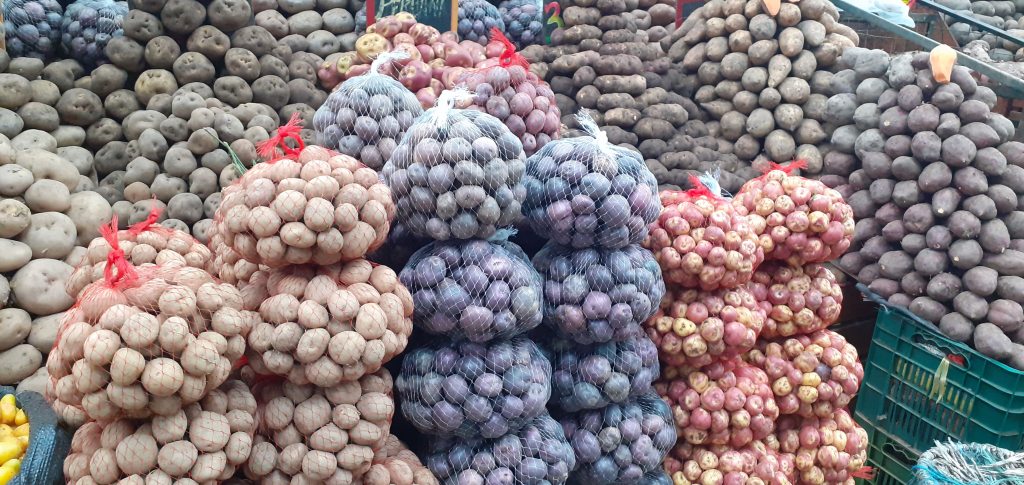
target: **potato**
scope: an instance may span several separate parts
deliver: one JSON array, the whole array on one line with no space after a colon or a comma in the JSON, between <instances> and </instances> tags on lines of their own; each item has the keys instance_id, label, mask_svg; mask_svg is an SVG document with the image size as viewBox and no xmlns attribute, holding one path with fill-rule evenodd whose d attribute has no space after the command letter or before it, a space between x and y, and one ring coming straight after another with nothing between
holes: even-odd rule
<instances>
[{"instance_id":1,"label":"potato","mask_svg":"<svg viewBox=\"0 0 1024 485\"><path fill-rule=\"evenodd\" d=\"M71 218L61 212L44 212L33 214L30 218L30 225L19 234L19 241L31 247L34 259L48 257L56 259L61 259L68 255L74 247L77 237L77 231Z\"/></svg>"},{"instance_id":2,"label":"potato","mask_svg":"<svg viewBox=\"0 0 1024 485\"><path fill-rule=\"evenodd\" d=\"M35 373L42 363L42 356L36 348L27 344L21 344L0 353L0 384L7 385L13 385Z\"/></svg>"}]
</instances>

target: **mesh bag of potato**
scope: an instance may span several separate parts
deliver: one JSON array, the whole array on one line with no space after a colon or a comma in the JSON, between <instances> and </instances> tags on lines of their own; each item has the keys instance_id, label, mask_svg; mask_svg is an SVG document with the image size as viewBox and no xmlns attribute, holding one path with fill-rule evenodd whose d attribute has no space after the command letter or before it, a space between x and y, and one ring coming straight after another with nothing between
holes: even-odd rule
<instances>
[{"instance_id":1,"label":"mesh bag of potato","mask_svg":"<svg viewBox=\"0 0 1024 485\"><path fill-rule=\"evenodd\" d=\"M650 252L633 243L619 249L585 248L577 249L549 241L533 258L533 263L544 279L544 325L563 337L581 344L601 343L626 340L642 334L642 325L656 310L666 291L661 270Z\"/></svg>"},{"instance_id":2,"label":"mesh bag of potato","mask_svg":"<svg viewBox=\"0 0 1024 485\"><path fill-rule=\"evenodd\" d=\"M395 211L390 192L379 180L376 172L349 156L338 154L320 146L305 146L299 136L299 120L297 114L273 136L259 146L260 155L269 161L256 164L231 185L223 190L223 199L216 213L214 227L222 236L225 243L248 261L272 267L311 263L326 265L360 258L381 245L386 238ZM296 149L288 145L289 138L297 144Z\"/></svg>"},{"instance_id":3,"label":"mesh bag of potato","mask_svg":"<svg viewBox=\"0 0 1024 485\"><path fill-rule=\"evenodd\" d=\"M505 32L510 40L520 49L536 44L542 43L544 39L544 0L503 0L499 5L499 11L502 15L505 26Z\"/></svg>"},{"instance_id":4,"label":"mesh bag of potato","mask_svg":"<svg viewBox=\"0 0 1024 485\"><path fill-rule=\"evenodd\" d=\"M794 414L804 417L829 417L838 409L847 407L855 396L864 377L864 368L860 361L855 347L847 342L843 336L829 330L823 330L814 333L771 342L762 341L757 347L746 354L744 359L767 373L775 399L782 414Z\"/></svg>"},{"instance_id":5,"label":"mesh bag of potato","mask_svg":"<svg viewBox=\"0 0 1024 485\"><path fill-rule=\"evenodd\" d=\"M796 483L853 485L855 478L871 478L872 472L871 467L865 466L867 459L868 436L847 409L838 409L828 417L814 418L801 418L797 416L783 416L778 420L776 433L778 450L785 455L791 455L794 462Z\"/></svg>"},{"instance_id":6,"label":"mesh bag of potato","mask_svg":"<svg viewBox=\"0 0 1024 485\"><path fill-rule=\"evenodd\" d=\"M482 344L470 342L453 343L441 343L413 350L404 358L402 369L396 382L403 416L422 432L433 435L493 439L518 430L534 419L546 413L546 406L551 394L551 364L532 340L523 337L510 340L500 340Z\"/></svg>"},{"instance_id":7,"label":"mesh bag of potato","mask_svg":"<svg viewBox=\"0 0 1024 485\"><path fill-rule=\"evenodd\" d=\"M70 426L79 426L87 420L109 420L123 417L138 418L170 414L203 398L227 379L233 364L245 351L245 336L259 315L242 310L241 296L234 286L221 283L204 270L187 266L178 262L135 268L128 263L116 235L116 218L101 231L111 247L103 279L88 285L78 294L75 305L64 317L46 364L50 380L47 387L47 397L62 420Z\"/></svg>"},{"instance_id":8,"label":"mesh bag of potato","mask_svg":"<svg viewBox=\"0 0 1024 485\"><path fill-rule=\"evenodd\" d=\"M644 324L647 334L659 348L659 357L663 368L703 367L718 360L736 357L753 348L763 328L766 316L751 292L743 287L709 292L693 289L672 287L662 300L659 310ZM670 374L666 378L674 378L676 374Z\"/></svg>"},{"instance_id":9,"label":"mesh bag of potato","mask_svg":"<svg viewBox=\"0 0 1024 485\"><path fill-rule=\"evenodd\" d=\"M518 432L508 434L496 439L433 438L428 442L427 466L444 485L477 484L481 483L509 485L562 485L567 482L570 474L576 467L576 457L560 425L547 414L533 420Z\"/></svg>"},{"instance_id":10,"label":"mesh bag of potato","mask_svg":"<svg viewBox=\"0 0 1024 485\"><path fill-rule=\"evenodd\" d=\"M132 266L165 265L172 262L203 270L211 269L213 254L206 246L185 232L163 226L157 223L161 213L161 209L155 206L146 219L123 230L117 231L115 236L118 242L118 246ZM112 250L112 246L104 236L91 240L86 250L83 262L73 273L66 286L69 295L74 298L89 283L103 279L108 258Z\"/></svg>"},{"instance_id":11,"label":"mesh bag of potato","mask_svg":"<svg viewBox=\"0 0 1024 485\"><path fill-rule=\"evenodd\" d=\"M77 60L89 68L106 61L105 47L112 38L123 35L122 25L124 16L128 13L129 7L127 1L105 0L77 0L67 6L62 19L61 43L64 51L68 56Z\"/></svg>"},{"instance_id":12,"label":"mesh bag of potato","mask_svg":"<svg viewBox=\"0 0 1024 485\"><path fill-rule=\"evenodd\" d=\"M612 144L584 110L576 117L587 136L559 140L549 143L528 159L523 181L527 195L522 210L534 232L559 244L576 248L598 247L616 249L640 242L647 236L649 224L656 219L661 209L657 191L657 181L638 152Z\"/></svg>"},{"instance_id":13,"label":"mesh bag of potato","mask_svg":"<svg viewBox=\"0 0 1024 485\"><path fill-rule=\"evenodd\" d=\"M770 163L765 174L744 184L732 202L737 209L746 213L752 227L759 237L766 259L786 261L794 265L809 263L823 263L840 257L851 246L855 224L853 211L839 192L818 181L792 175L793 171L807 166L805 161L795 161L784 166Z\"/></svg>"},{"instance_id":14,"label":"mesh bag of potato","mask_svg":"<svg viewBox=\"0 0 1024 485\"><path fill-rule=\"evenodd\" d=\"M459 38L486 45L488 41L488 35L496 30L501 33L506 29L503 19L496 6L484 0L462 0L458 6L458 21L457 32Z\"/></svg>"},{"instance_id":15,"label":"mesh bag of potato","mask_svg":"<svg viewBox=\"0 0 1024 485\"><path fill-rule=\"evenodd\" d=\"M679 377L658 382L655 386L657 392L671 407L673 418L679 434L679 441L697 445L724 445L739 449L753 441L767 439L775 429L774 424L780 413L773 396L768 376L763 370L738 360L729 360L717 362Z\"/></svg>"},{"instance_id":16,"label":"mesh bag of potato","mask_svg":"<svg viewBox=\"0 0 1024 485\"><path fill-rule=\"evenodd\" d=\"M680 442L665 459L664 468L670 473L675 485L693 485L709 483L734 483L752 485L792 485L795 468L793 456L788 454L780 454L765 442L756 441L742 448L725 445L696 445Z\"/></svg>"},{"instance_id":17,"label":"mesh bag of potato","mask_svg":"<svg viewBox=\"0 0 1024 485\"><path fill-rule=\"evenodd\" d=\"M660 373L657 347L644 335L624 341L608 343L582 348L570 341L554 339L549 347L553 355L552 392L553 405L566 412L603 408L611 404L623 404L632 399L648 392Z\"/></svg>"},{"instance_id":18,"label":"mesh bag of potato","mask_svg":"<svg viewBox=\"0 0 1024 485\"><path fill-rule=\"evenodd\" d=\"M61 38L61 24L63 12L62 4L56 0L4 0L0 5L6 42L6 52L11 58L22 57L31 57L46 60L55 54Z\"/></svg>"},{"instance_id":19,"label":"mesh bag of potato","mask_svg":"<svg viewBox=\"0 0 1024 485\"><path fill-rule=\"evenodd\" d=\"M259 306L260 320L248 335L250 363L258 372L287 376L292 383L330 387L345 381L353 381L378 370L406 347L412 328L413 299L392 269L361 259L329 266L293 266L266 271L266 297Z\"/></svg>"},{"instance_id":20,"label":"mesh bag of potato","mask_svg":"<svg viewBox=\"0 0 1024 485\"><path fill-rule=\"evenodd\" d=\"M767 315L761 338L772 339L802 334L809 334L826 328L837 321L842 310L843 294L842 289L831 270L820 264L808 264L800 266L793 266L780 262L769 262L759 267L754 273L753 281L747 286Z\"/></svg>"},{"instance_id":21,"label":"mesh bag of potato","mask_svg":"<svg viewBox=\"0 0 1024 485\"><path fill-rule=\"evenodd\" d=\"M493 66L473 70L461 76L457 82L466 88L472 95L471 101L466 108L484 112L501 120L522 142L524 153L529 157L553 139L558 139L561 122L561 114L550 86L530 70L528 61L515 51L515 47L499 30L493 29L491 39L504 45L504 50Z\"/></svg>"},{"instance_id":22,"label":"mesh bag of potato","mask_svg":"<svg viewBox=\"0 0 1024 485\"><path fill-rule=\"evenodd\" d=\"M414 453L394 435L388 435L384 446L376 453L369 471L359 479L355 481L353 485L439 485L438 481Z\"/></svg>"},{"instance_id":23,"label":"mesh bag of potato","mask_svg":"<svg viewBox=\"0 0 1024 485\"><path fill-rule=\"evenodd\" d=\"M257 385L257 394L260 405L257 433L249 461L243 468L246 476L261 483L286 484L294 480L303 480L307 483L321 483L352 484L369 471L377 451L384 447L394 412L391 375L383 369L376 373L364 375L360 380L345 382L328 388L295 384L282 380L265 380Z\"/></svg>"},{"instance_id":24,"label":"mesh bag of potato","mask_svg":"<svg viewBox=\"0 0 1024 485\"><path fill-rule=\"evenodd\" d=\"M157 414L147 421L138 421L124 418L101 424L95 421L87 422L74 433L70 455L63 461L66 484L87 485L119 483L140 485L144 483L163 484L179 483L184 480L190 483L214 483L230 478L249 458L256 426L257 403L247 386L240 381L230 379L201 400L164 414Z\"/></svg>"},{"instance_id":25,"label":"mesh bag of potato","mask_svg":"<svg viewBox=\"0 0 1024 485\"><path fill-rule=\"evenodd\" d=\"M426 111L408 130L382 171L382 178L392 191L397 209L397 217L414 235L435 240L490 238L500 229L512 227L520 220L522 204L527 192L521 183L525 166L522 142L498 119L485 113L455 108L457 100L469 95L463 90L443 92L436 106Z\"/></svg>"},{"instance_id":26,"label":"mesh bag of potato","mask_svg":"<svg viewBox=\"0 0 1024 485\"><path fill-rule=\"evenodd\" d=\"M651 392L623 404L612 404L602 409L589 410L559 415L558 419L576 455L577 468L573 473L574 482L597 485L635 484L647 473L660 467L663 459L676 442L676 431L669 408L655 393Z\"/></svg>"},{"instance_id":27,"label":"mesh bag of potato","mask_svg":"<svg viewBox=\"0 0 1024 485\"><path fill-rule=\"evenodd\" d=\"M663 208L657 220L652 224L644 246L652 251L662 268L666 282L707 291L741 286L750 280L755 270L764 259L764 251L759 243L758 237L744 213L732 206L731 201L723 196L717 174L705 174L689 179L693 188L687 191L663 191L659 194Z\"/></svg>"},{"instance_id":28,"label":"mesh bag of potato","mask_svg":"<svg viewBox=\"0 0 1024 485\"><path fill-rule=\"evenodd\" d=\"M450 339L482 342L519 335L538 326L543 318L541 289L542 280L521 248L508 241L471 241L435 242L427 245L414 254L399 276L412 294L417 327L431 334L442 335Z\"/></svg>"},{"instance_id":29,"label":"mesh bag of potato","mask_svg":"<svg viewBox=\"0 0 1024 485\"><path fill-rule=\"evenodd\" d=\"M380 170L389 158L406 131L424 111L413 93L394 78L382 73L380 69L393 64L402 65L402 61L410 57L406 52L398 50L379 54L372 64L369 73L348 79L334 90L314 115L313 124L319 145L357 159L374 170Z\"/></svg>"}]
</instances>

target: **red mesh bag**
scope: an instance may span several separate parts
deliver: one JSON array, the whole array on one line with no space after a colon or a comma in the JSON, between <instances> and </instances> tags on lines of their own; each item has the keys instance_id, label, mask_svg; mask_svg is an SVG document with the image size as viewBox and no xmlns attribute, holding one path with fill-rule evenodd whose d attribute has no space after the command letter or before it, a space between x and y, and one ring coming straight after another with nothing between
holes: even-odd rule
<instances>
[{"instance_id":1,"label":"red mesh bag","mask_svg":"<svg viewBox=\"0 0 1024 485\"><path fill-rule=\"evenodd\" d=\"M115 233L119 246L131 266L165 265L173 261L192 267L207 270L211 269L213 255L207 247L187 233L179 230L163 226L156 222L161 214L161 208L154 206L147 219ZM68 294L73 298L88 284L103 278L107 260L112 247L105 237L97 237L90 242L84 256L82 263L73 273L67 285Z\"/></svg>"},{"instance_id":2,"label":"red mesh bag","mask_svg":"<svg viewBox=\"0 0 1024 485\"><path fill-rule=\"evenodd\" d=\"M858 390L864 375L863 365L859 361L856 349L843 336L828 330L822 330L809 335L803 335L776 342L761 342L757 348L744 355L744 359L767 372L781 414L795 414L806 417L829 417L837 410L848 406Z\"/></svg>"},{"instance_id":3,"label":"red mesh bag","mask_svg":"<svg viewBox=\"0 0 1024 485\"><path fill-rule=\"evenodd\" d=\"M368 472L360 479L355 481L353 485L439 485L437 478L426 468L415 454L411 451L395 435L388 435L383 448L378 451Z\"/></svg>"},{"instance_id":4,"label":"red mesh bag","mask_svg":"<svg viewBox=\"0 0 1024 485\"><path fill-rule=\"evenodd\" d=\"M258 385L259 411L258 428L250 459L244 468L245 476L264 484L308 483L351 484L369 471L376 453L385 446L395 408L391 393L393 381L386 369L328 388L295 384L279 379L265 379Z\"/></svg>"},{"instance_id":5,"label":"red mesh bag","mask_svg":"<svg viewBox=\"0 0 1024 485\"><path fill-rule=\"evenodd\" d=\"M871 469L865 466L868 437L864 429L860 427L846 409L837 409L831 416L822 418L801 418L797 416L784 416L778 420L776 434L778 451L783 454L792 455L795 468L794 483L802 485L836 484L853 485L856 478L871 478Z\"/></svg>"},{"instance_id":6,"label":"red mesh bag","mask_svg":"<svg viewBox=\"0 0 1024 485\"><path fill-rule=\"evenodd\" d=\"M258 315L242 310L241 296L236 288L218 281L204 270L173 261L164 264L135 268L128 263L116 235L116 218L100 231L111 247L102 280L87 285L78 295L75 306L65 315L46 365L50 378L46 395L64 422L76 428L88 420L108 420L125 417L138 418L170 414L203 398L227 379L233 363L245 352L245 337Z\"/></svg>"},{"instance_id":7,"label":"red mesh bag","mask_svg":"<svg viewBox=\"0 0 1024 485\"><path fill-rule=\"evenodd\" d=\"M86 423L76 431L72 439L71 452L64 462L64 472L68 485L87 485L119 483L123 485L172 484L186 479L199 483L214 483L230 478L249 458L256 426L256 401L246 385L240 381L230 379L202 399L166 415L157 415L147 422L121 418L105 424L93 421Z\"/></svg>"},{"instance_id":8,"label":"red mesh bag","mask_svg":"<svg viewBox=\"0 0 1024 485\"><path fill-rule=\"evenodd\" d=\"M469 71L459 78L458 83L463 86L473 95L470 103L457 106L487 113L499 119L521 140L526 157L531 155L552 140L558 138L561 125L561 114L550 86L529 69L529 62L516 51L514 46L499 29L493 28L491 35L492 42L498 42L503 46L503 50L495 65Z\"/></svg>"},{"instance_id":9,"label":"red mesh bag","mask_svg":"<svg viewBox=\"0 0 1024 485\"><path fill-rule=\"evenodd\" d=\"M732 205L729 199L723 197L715 175L707 174L699 178L691 176L691 183L694 188L687 191L663 191L659 194L663 208L657 220L650 225L650 232L643 245L653 252L662 269L666 282L707 291L741 286L750 280L755 270L764 259L764 251L759 244L758 237L746 216Z\"/></svg>"},{"instance_id":10,"label":"red mesh bag","mask_svg":"<svg viewBox=\"0 0 1024 485\"><path fill-rule=\"evenodd\" d=\"M298 134L300 130L298 116L293 116L289 123L279 129L277 134L259 145L259 153L267 162L257 164L241 176L238 181L223 190L223 199L215 217L214 230L220 233L225 243L248 261L273 267L311 263L326 265L360 258L381 245L385 241L395 210L390 191L378 178L377 173L349 156L338 154L320 146L304 146ZM287 139L295 140L299 148L288 147Z\"/></svg>"},{"instance_id":11,"label":"red mesh bag","mask_svg":"<svg viewBox=\"0 0 1024 485\"><path fill-rule=\"evenodd\" d=\"M259 306L261 320L249 334L250 360L258 372L287 376L292 383L330 387L344 381L352 381L374 372L405 349L412 330L413 299L391 268L360 259L346 263L322 267L294 266L267 271L266 297Z\"/></svg>"},{"instance_id":12,"label":"red mesh bag","mask_svg":"<svg viewBox=\"0 0 1024 485\"><path fill-rule=\"evenodd\" d=\"M754 273L753 281L747 286L768 316L761 334L762 338L770 339L810 333L827 328L838 320L842 307L843 296L842 289L832 272L824 266L817 264L809 264L801 266L792 266L786 263L772 261L763 265Z\"/></svg>"},{"instance_id":13,"label":"red mesh bag","mask_svg":"<svg viewBox=\"0 0 1024 485\"><path fill-rule=\"evenodd\" d=\"M792 455L780 454L760 440L743 447L734 447L723 445L695 445L681 441L665 459L664 468L671 476L674 485L728 484L733 485L793 485L794 464Z\"/></svg>"},{"instance_id":14,"label":"red mesh bag","mask_svg":"<svg viewBox=\"0 0 1024 485\"><path fill-rule=\"evenodd\" d=\"M819 181L792 175L793 171L807 166L805 161L795 161L784 167L771 162L767 173L744 184L733 200L735 206L748 214L750 223L759 237L767 259L786 261L793 265L825 262L839 257L851 246L855 223L852 209L843 199L840 193Z\"/></svg>"},{"instance_id":15,"label":"red mesh bag","mask_svg":"<svg viewBox=\"0 0 1024 485\"><path fill-rule=\"evenodd\" d=\"M716 363L671 380L659 381L655 386L656 391L670 405L680 441L696 445L726 445L737 449L747 445L753 441L766 439L774 430L774 422L780 415L765 371L737 360Z\"/></svg>"},{"instance_id":16,"label":"red mesh bag","mask_svg":"<svg viewBox=\"0 0 1024 485\"><path fill-rule=\"evenodd\" d=\"M754 347L765 322L765 313L759 306L752 293L743 287L732 289L722 289L711 292L681 288L670 288L662 300L659 310L645 323L645 331L658 347L663 374L668 378L676 376L670 368L699 368L720 360L729 359L741 355Z\"/></svg>"}]
</instances>

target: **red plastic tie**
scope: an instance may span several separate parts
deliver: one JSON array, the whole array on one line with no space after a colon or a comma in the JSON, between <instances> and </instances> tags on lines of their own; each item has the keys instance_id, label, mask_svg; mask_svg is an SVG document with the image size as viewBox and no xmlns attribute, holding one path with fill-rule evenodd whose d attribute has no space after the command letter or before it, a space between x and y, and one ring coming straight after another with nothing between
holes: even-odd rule
<instances>
[{"instance_id":1,"label":"red plastic tie","mask_svg":"<svg viewBox=\"0 0 1024 485\"><path fill-rule=\"evenodd\" d=\"M528 61L517 52L514 44L496 27L492 27L491 32L491 40L496 41L502 44L504 49L499 58L499 65L503 67L509 67L517 65L526 69L529 65Z\"/></svg>"},{"instance_id":2,"label":"red plastic tie","mask_svg":"<svg viewBox=\"0 0 1024 485\"><path fill-rule=\"evenodd\" d=\"M803 169L807 167L807 163L806 160L796 160L789 163L784 166L773 162L769 162L768 169L766 173L771 171L778 170L785 172L787 174L792 174L793 171L799 169Z\"/></svg>"},{"instance_id":3,"label":"red plastic tie","mask_svg":"<svg viewBox=\"0 0 1024 485\"><path fill-rule=\"evenodd\" d=\"M864 466L849 475L853 478L859 478L867 480L873 480L875 476L875 469L869 466Z\"/></svg>"},{"instance_id":4,"label":"red plastic tie","mask_svg":"<svg viewBox=\"0 0 1024 485\"><path fill-rule=\"evenodd\" d=\"M284 158L297 158L305 146L300 136L302 127L300 118L298 113L294 113L286 124L278 128L277 133L272 137L259 143L257 149L259 156L269 163ZM291 147L285 142L289 139L294 140L297 145L296 149ZM279 148L283 154L277 157Z\"/></svg>"},{"instance_id":5,"label":"red plastic tie","mask_svg":"<svg viewBox=\"0 0 1024 485\"><path fill-rule=\"evenodd\" d=\"M557 1L553 1L545 5L544 10L546 14L553 10L553 16L558 16L561 12L561 7Z\"/></svg>"},{"instance_id":6,"label":"red plastic tie","mask_svg":"<svg viewBox=\"0 0 1024 485\"><path fill-rule=\"evenodd\" d=\"M966 364L966 359L962 355L952 354L947 354L946 359L963 368Z\"/></svg>"},{"instance_id":7,"label":"red plastic tie","mask_svg":"<svg viewBox=\"0 0 1024 485\"><path fill-rule=\"evenodd\" d=\"M131 226L127 230L128 233L133 236L137 236L143 232L148 230L158 221L163 209L157 205L153 204L150 212L145 220ZM155 196L153 200L156 200Z\"/></svg>"},{"instance_id":8,"label":"red plastic tie","mask_svg":"<svg viewBox=\"0 0 1024 485\"><path fill-rule=\"evenodd\" d=\"M104 278L108 285L115 286L125 282L134 280L137 276L135 270L127 260L124 252L120 247L117 235L118 229L117 215L114 214L109 224L101 226L100 233L110 246L111 250L108 254L107 259L107 263L104 269ZM114 272L115 268L117 271L116 275Z\"/></svg>"},{"instance_id":9,"label":"red plastic tie","mask_svg":"<svg viewBox=\"0 0 1024 485\"><path fill-rule=\"evenodd\" d=\"M694 199L701 197L706 197L712 199L719 199L721 198L720 194L713 194L707 186L702 182L698 176L693 175L689 175L689 180L692 188L685 192L685 196Z\"/></svg>"}]
</instances>

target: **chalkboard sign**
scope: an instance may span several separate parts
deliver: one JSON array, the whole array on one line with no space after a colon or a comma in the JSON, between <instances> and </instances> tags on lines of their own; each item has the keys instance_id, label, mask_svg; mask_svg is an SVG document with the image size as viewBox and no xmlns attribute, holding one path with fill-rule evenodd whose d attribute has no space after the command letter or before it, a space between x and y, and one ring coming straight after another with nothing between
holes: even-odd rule
<instances>
[{"instance_id":1,"label":"chalkboard sign","mask_svg":"<svg viewBox=\"0 0 1024 485\"><path fill-rule=\"evenodd\" d=\"M441 32L452 31L457 31L458 21L458 0L367 0L366 4L367 20L367 25L373 24L376 18L382 18L404 12L412 13L418 22L435 27Z\"/></svg>"}]
</instances>

